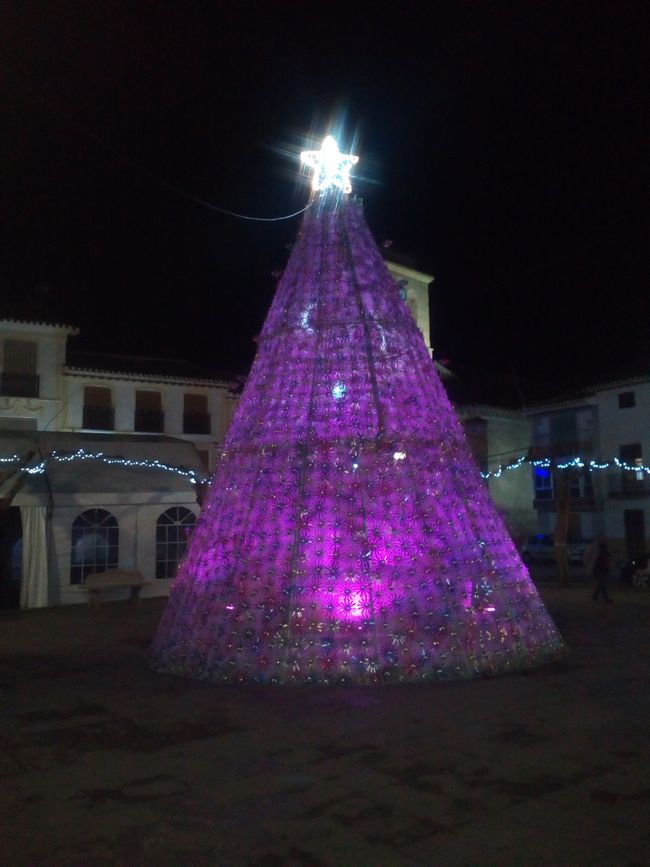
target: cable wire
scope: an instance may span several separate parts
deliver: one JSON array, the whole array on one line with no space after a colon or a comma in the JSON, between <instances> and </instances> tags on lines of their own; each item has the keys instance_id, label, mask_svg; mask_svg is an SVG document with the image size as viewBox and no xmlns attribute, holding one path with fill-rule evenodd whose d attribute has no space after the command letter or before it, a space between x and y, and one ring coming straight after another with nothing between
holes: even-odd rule
<instances>
[{"instance_id":1,"label":"cable wire","mask_svg":"<svg viewBox=\"0 0 650 867\"><path fill-rule=\"evenodd\" d=\"M20 85L28 90L40 102L60 117L76 127L102 147L139 172L173 192L195 203L214 211L240 219L257 222L277 222L291 219L303 213L311 207L312 201L299 210L287 215L276 217L259 217L242 214L216 205L187 192L159 176L153 173L120 151L114 146L102 138L86 125L75 118L71 112L54 108L46 98L14 72L10 72L3 68L4 74L13 79Z\"/></svg>"}]
</instances>

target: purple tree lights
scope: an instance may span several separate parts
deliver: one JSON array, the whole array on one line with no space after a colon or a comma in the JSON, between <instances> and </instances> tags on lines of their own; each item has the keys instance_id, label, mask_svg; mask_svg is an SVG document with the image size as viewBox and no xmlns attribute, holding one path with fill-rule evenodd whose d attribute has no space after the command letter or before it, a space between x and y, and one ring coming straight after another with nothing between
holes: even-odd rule
<instances>
[{"instance_id":1,"label":"purple tree lights","mask_svg":"<svg viewBox=\"0 0 650 867\"><path fill-rule=\"evenodd\" d=\"M403 302L364 221L360 205L340 190L327 185L315 193L261 334L257 356L224 447L222 458L154 641L152 657L156 670L216 681L245 681L286 683L377 683L476 676L524 669L556 657L563 644L495 510L413 318Z\"/></svg>"}]
</instances>

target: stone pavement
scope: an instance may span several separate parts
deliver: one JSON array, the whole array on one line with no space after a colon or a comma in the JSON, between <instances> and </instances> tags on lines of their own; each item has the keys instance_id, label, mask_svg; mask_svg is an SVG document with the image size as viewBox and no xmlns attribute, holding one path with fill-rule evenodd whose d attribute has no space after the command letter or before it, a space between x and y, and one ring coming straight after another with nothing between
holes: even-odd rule
<instances>
[{"instance_id":1,"label":"stone pavement","mask_svg":"<svg viewBox=\"0 0 650 867\"><path fill-rule=\"evenodd\" d=\"M524 674L465 682L366 688L220 687L152 674L146 666L145 650L165 603L106 604L94 612L83 606L0 615L0 864L7 867L232 867L471 867L563 867L648 867L650 858L650 592L618 590L616 606L593 605L587 584L565 589L544 582L541 591L572 652L561 662Z\"/></svg>"}]
</instances>

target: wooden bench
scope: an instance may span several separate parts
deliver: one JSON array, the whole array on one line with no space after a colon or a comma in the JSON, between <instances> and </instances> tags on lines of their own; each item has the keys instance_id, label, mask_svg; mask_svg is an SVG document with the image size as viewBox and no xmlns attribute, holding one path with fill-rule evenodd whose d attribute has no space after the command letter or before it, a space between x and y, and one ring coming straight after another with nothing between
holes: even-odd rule
<instances>
[{"instance_id":1,"label":"wooden bench","mask_svg":"<svg viewBox=\"0 0 650 867\"><path fill-rule=\"evenodd\" d=\"M131 588L130 602L139 602L140 591L143 586L148 586L151 582L145 580L141 573L137 571L131 571L115 568L101 573L97 573L87 576L83 585L78 588L87 592L89 604L92 608L98 606L100 602L100 594L106 590L122 588Z\"/></svg>"}]
</instances>

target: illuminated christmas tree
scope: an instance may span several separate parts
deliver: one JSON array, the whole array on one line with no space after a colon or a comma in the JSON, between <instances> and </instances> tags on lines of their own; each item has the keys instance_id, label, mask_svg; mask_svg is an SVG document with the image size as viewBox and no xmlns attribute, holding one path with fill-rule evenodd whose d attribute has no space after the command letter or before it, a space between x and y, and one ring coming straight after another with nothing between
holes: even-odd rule
<instances>
[{"instance_id":1,"label":"illuminated christmas tree","mask_svg":"<svg viewBox=\"0 0 650 867\"><path fill-rule=\"evenodd\" d=\"M420 333L367 228L360 204L349 196L349 168L358 158L340 155L334 141L327 138L322 151L303 154L303 160L315 168L313 197L260 337L258 351L208 495L154 642L152 656L156 670L218 681L377 683L443 678L462 678L529 668L557 656L563 643L494 507Z\"/></svg>"}]
</instances>

